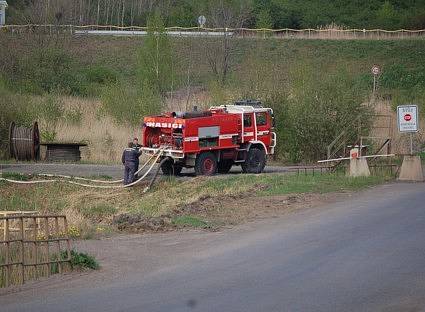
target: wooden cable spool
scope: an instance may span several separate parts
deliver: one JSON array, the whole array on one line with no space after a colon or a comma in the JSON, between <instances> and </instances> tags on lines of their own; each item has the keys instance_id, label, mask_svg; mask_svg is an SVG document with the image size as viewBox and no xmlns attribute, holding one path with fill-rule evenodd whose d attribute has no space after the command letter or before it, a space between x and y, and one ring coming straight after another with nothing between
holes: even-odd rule
<instances>
[{"instance_id":1,"label":"wooden cable spool","mask_svg":"<svg viewBox=\"0 0 425 312\"><path fill-rule=\"evenodd\" d=\"M40 160L40 135L38 126L38 122L34 122L33 126L29 128L16 126L15 122L11 122L9 129L9 147L10 157L20 161Z\"/></svg>"}]
</instances>

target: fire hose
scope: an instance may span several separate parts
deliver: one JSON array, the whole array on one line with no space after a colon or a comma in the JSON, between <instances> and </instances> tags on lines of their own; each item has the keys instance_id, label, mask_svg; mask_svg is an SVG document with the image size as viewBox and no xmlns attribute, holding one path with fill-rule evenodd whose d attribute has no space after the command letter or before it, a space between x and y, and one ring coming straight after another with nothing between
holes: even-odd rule
<instances>
[{"instance_id":1,"label":"fire hose","mask_svg":"<svg viewBox=\"0 0 425 312\"><path fill-rule=\"evenodd\" d=\"M122 179L120 180L110 181L94 180L80 177L76 177L61 175L44 174L40 174L37 176L53 177L64 178L62 179L43 180L27 181L22 181L4 178L0 176L0 181L5 181L10 183L23 184L34 184L49 183L62 182L85 187L94 188L109 189L113 189L126 188L131 187L141 182L151 171L156 163L163 153L165 148L159 150L157 155L155 154L150 157L147 161L135 174L136 175L142 171L149 163L155 156L155 159L147 170L142 177L131 183L126 185L119 185L115 186L111 185L98 185L86 184L72 181L72 179L87 181L91 182L108 183L119 183L123 181ZM147 187L144 191L145 193L154 182L151 182L148 188ZM156 173L154 177L155 179L157 174Z\"/></svg>"}]
</instances>

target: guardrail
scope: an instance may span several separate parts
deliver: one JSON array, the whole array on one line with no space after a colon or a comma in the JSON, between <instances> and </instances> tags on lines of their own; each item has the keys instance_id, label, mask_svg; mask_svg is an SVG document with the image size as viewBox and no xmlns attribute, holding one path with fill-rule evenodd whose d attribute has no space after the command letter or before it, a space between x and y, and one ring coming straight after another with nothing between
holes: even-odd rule
<instances>
[{"instance_id":1,"label":"guardrail","mask_svg":"<svg viewBox=\"0 0 425 312\"><path fill-rule=\"evenodd\" d=\"M241 28L211 28L189 27L168 27L164 30L171 36L213 36L217 37L217 33L245 38L254 37L266 38L270 37L283 38L322 39L407 39L412 38L425 37L425 29L419 30L409 30L405 29L395 30L373 29L340 29L336 28L322 29L293 29L289 28L277 29L269 29L263 28L259 29ZM138 35L142 36L147 34L148 27L136 26L94 25L56 25L52 24L46 25L38 25L31 24L27 25L7 25L0 27L0 32L20 33L27 32L42 32L48 34L69 32L71 34L84 34L113 35L114 31L118 35L123 35L134 36Z\"/></svg>"},{"instance_id":2,"label":"guardrail","mask_svg":"<svg viewBox=\"0 0 425 312\"><path fill-rule=\"evenodd\" d=\"M23 284L28 280L43 277L47 277L55 273L61 273L68 268L65 266L71 261L71 243L68 234L68 227L66 216L62 215L36 215L20 214L18 211L15 215L11 215L0 217L0 287L5 287Z\"/></svg>"}]
</instances>

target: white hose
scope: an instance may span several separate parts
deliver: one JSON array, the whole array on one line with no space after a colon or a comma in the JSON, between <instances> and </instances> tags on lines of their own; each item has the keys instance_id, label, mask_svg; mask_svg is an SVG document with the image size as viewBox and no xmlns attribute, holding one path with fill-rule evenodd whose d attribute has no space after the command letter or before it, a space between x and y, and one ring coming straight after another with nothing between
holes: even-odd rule
<instances>
[{"instance_id":1,"label":"white hose","mask_svg":"<svg viewBox=\"0 0 425 312\"><path fill-rule=\"evenodd\" d=\"M65 175L47 174L36 174L36 175L41 177L60 178L69 179L85 181L98 183L109 184L113 184L122 183L124 179L109 181L101 180L97 180L80 177L69 176ZM156 153L152 155L151 155L149 159L144 163L142 167L138 169L138 171L134 174L135 176L139 174L156 154Z\"/></svg>"},{"instance_id":2,"label":"white hose","mask_svg":"<svg viewBox=\"0 0 425 312\"><path fill-rule=\"evenodd\" d=\"M154 161L149 168L142 177L135 181L129 184L125 185L114 186L96 185L84 184L69 180L63 180L59 179L53 180L43 180L29 181L25 181L13 180L4 178L0 178L0 181L5 181L10 183L21 184L31 184L44 183L63 182L72 184L85 187L94 188L110 189L127 188L133 186L137 184L145 178L150 172L153 168L156 163L161 156L165 148L159 150L158 154ZM140 172L148 163L155 155L152 156L144 165L138 172ZM106 182L112 182L111 180ZM67 177L66 175L62 177ZM79 179L84 179L83 177ZM91 181L96 181L95 179ZM86 179L89 180L91 179Z\"/></svg>"},{"instance_id":3,"label":"white hose","mask_svg":"<svg viewBox=\"0 0 425 312\"><path fill-rule=\"evenodd\" d=\"M112 186L104 186L96 185L84 184L68 180L63 180L61 181L67 182L71 184L77 185L85 187L93 188L112 189L125 188L133 186L137 184L145 178L150 172L153 168L159 158L162 154L161 150L160 152L154 161L149 168L142 177L135 181L131 183L126 185Z\"/></svg>"},{"instance_id":4,"label":"white hose","mask_svg":"<svg viewBox=\"0 0 425 312\"><path fill-rule=\"evenodd\" d=\"M14 180L3 178L0 177L0 181L4 181L12 183L21 184L30 184L45 183L49 183L56 182L59 180L46 180L28 181L24 181Z\"/></svg>"}]
</instances>

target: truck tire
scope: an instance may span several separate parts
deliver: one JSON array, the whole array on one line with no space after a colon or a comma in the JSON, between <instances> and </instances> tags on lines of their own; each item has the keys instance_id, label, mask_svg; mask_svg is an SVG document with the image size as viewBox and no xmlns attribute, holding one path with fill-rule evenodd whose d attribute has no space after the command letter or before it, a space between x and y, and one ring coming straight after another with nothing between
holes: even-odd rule
<instances>
[{"instance_id":1,"label":"truck tire","mask_svg":"<svg viewBox=\"0 0 425 312\"><path fill-rule=\"evenodd\" d=\"M218 163L218 173L223 174L225 174L229 172L234 163L233 160L223 160Z\"/></svg>"},{"instance_id":2,"label":"truck tire","mask_svg":"<svg viewBox=\"0 0 425 312\"><path fill-rule=\"evenodd\" d=\"M263 148L252 147L248 152L247 157L245 162L241 164L242 170L245 173L252 173L257 174L262 172L263 171L266 164L266 154Z\"/></svg>"},{"instance_id":3,"label":"truck tire","mask_svg":"<svg viewBox=\"0 0 425 312\"><path fill-rule=\"evenodd\" d=\"M175 162L171 159L168 160L161 165L161 169L164 175L168 175L169 176L174 175L178 175L180 174L182 170L182 166L173 163Z\"/></svg>"},{"instance_id":4,"label":"truck tire","mask_svg":"<svg viewBox=\"0 0 425 312\"><path fill-rule=\"evenodd\" d=\"M195 174L198 175L204 175L209 176L214 175L217 171L217 159L215 155L213 153L209 152L205 152L198 155L195 162Z\"/></svg>"}]
</instances>

